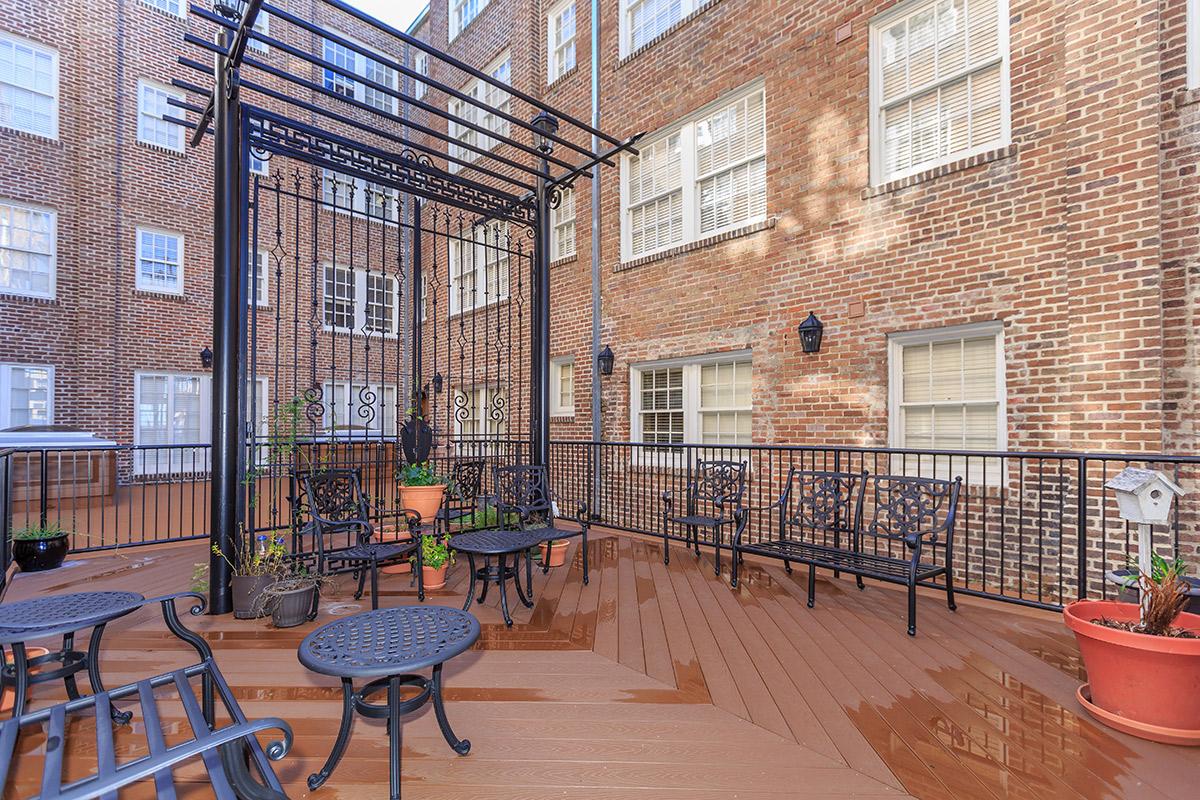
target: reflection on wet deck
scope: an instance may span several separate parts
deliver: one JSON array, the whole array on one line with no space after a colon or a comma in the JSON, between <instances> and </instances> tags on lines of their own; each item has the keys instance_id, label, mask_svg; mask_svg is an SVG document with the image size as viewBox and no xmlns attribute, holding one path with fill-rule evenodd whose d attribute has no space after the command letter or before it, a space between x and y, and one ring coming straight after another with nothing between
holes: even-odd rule
<instances>
[{"instance_id":1,"label":"reflection on wet deck","mask_svg":"<svg viewBox=\"0 0 1200 800\"><path fill-rule=\"evenodd\" d=\"M919 637L905 635L903 594L872 584L862 593L851 583L826 577L814 609L805 608L804 570L789 574L775 564L747 562L744 584L736 591L712 575L711 560L677 552L669 567L662 564L660 544L624 535L599 535L591 542L592 581L583 587L577 544L568 567L537 577L534 609L518 608L511 631L501 625L495 591L477 612L484 629L478 646L446 669L454 727L475 743L470 757L456 758L444 747L430 713L405 723L404 797L411 798L780 798L1081 798L1185 797L1200 783L1200 756L1187 750L1131 739L1092 722L1073 699L1082 671L1075 645L1056 615L968 600L952 615L937 595L921 599ZM280 632L261 621L240 622L227 617L188 621L205 633L250 716L281 715L297 729L297 745L280 770L294 797L308 796L302 780L328 752L339 707L335 685L300 668L294 650L311 625ZM206 560L202 545L130 550L79 561L58 572L18 577L6 599L81 588L134 588L148 595L185 589L196 563ZM149 614L112 626L103 661L110 685L181 663L187 652ZM360 720L347 761L320 797L372 797L386 786L386 742L380 725ZM344 583L326 594L320 621L359 609ZM408 576L386 576L382 605L414 602ZM462 563L429 602L461 604L466 565ZM136 720L118 739L131 758L141 747ZM62 687L40 686L33 703L46 702ZM69 769L86 769L86 752L77 752Z\"/></svg>"}]
</instances>

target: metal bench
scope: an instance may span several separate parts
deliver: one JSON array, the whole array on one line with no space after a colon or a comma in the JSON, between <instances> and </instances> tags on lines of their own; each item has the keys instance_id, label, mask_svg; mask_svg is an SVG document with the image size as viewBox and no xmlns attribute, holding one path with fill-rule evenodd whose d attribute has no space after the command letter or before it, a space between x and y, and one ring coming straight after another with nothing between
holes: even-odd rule
<instances>
[{"instance_id":1,"label":"metal bench","mask_svg":"<svg viewBox=\"0 0 1200 800\"><path fill-rule=\"evenodd\" d=\"M864 589L863 577L905 585L908 591L908 634L916 634L916 585L943 575L948 608L956 610L953 583L953 531L962 478L951 481L917 477L792 470L780 498L762 510L777 511L777 525L766 537L747 542L745 532L750 514L743 514L734 535L731 585L737 587L739 560L745 552L782 559L789 573L792 561L809 565L807 606L815 604L815 577L817 568L854 574L859 590ZM870 523L863 524L865 500L869 497ZM942 558L933 557L940 548Z\"/></svg>"},{"instance_id":2,"label":"metal bench","mask_svg":"<svg viewBox=\"0 0 1200 800\"><path fill-rule=\"evenodd\" d=\"M270 763L285 757L292 745L292 731L286 722L275 718L248 721L219 670L206 641L181 625L173 601L188 596L196 600L189 612L196 616L204 611L203 597L188 593L138 602L137 606L159 602L168 628L198 652L201 662L116 688L33 711L0 723L0 793L5 797L36 797L40 800L84 800L88 798L117 798L119 789L152 778L157 797L175 797L174 770L199 758L218 800L287 800ZM149 753L132 759L122 750L129 745L115 745L111 718L115 701L137 701L132 711L140 722ZM93 773L64 783L64 754L70 752L73 760L92 754L97 762ZM27 764L36 757L41 757L41 780L29 779L30 792L17 791L14 763ZM163 720L163 704L177 700L186 719L186 728ZM0 646L41 635L28 629L0 629ZM278 730L282 737L263 748L255 735L264 730ZM36 749L19 747L25 734L44 743ZM218 720L215 699L219 697L224 714ZM191 735L181 742L180 731ZM198 698L195 683L201 684Z\"/></svg>"}]
</instances>

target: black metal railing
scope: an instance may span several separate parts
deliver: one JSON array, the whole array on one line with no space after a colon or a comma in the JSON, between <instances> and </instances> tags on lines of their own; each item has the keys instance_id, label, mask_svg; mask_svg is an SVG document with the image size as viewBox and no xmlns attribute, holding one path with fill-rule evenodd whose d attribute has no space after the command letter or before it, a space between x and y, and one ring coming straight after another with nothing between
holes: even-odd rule
<instances>
[{"instance_id":1,"label":"black metal railing","mask_svg":"<svg viewBox=\"0 0 1200 800\"><path fill-rule=\"evenodd\" d=\"M13 451L9 449L0 449L0 598L7 585L8 568L11 562L11 525L12 521L11 506L12 492L11 469L13 458Z\"/></svg>"}]
</instances>

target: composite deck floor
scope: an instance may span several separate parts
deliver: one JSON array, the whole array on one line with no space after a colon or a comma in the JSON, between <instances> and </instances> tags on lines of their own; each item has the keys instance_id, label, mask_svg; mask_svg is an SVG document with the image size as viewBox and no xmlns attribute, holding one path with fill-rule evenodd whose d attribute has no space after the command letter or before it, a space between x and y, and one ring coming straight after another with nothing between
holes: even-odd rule
<instances>
[{"instance_id":1,"label":"composite deck floor","mask_svg":"<svg viewBox=\"0 0 1200 800\"><path fill-rule=\"evenodd\" d=\"M1094 723L1073 699L1082 672L1076 648L1057 615L965 599L953 615L937 593L921 596L918 637L904 634L904 594L873 584L860 593L852 582L823 576L815 609L805 607L805 571L747 559L743 585L735 591L712 573L712 560L675 547L669 568L657 542L598 531L591 543L592 580L583 587L578 545L572 544L568 566L535 578L536 604L530 611L517 604L511 631L501 624L494 586L486 605L473 607L484 627L479 644L447 666L448 712L458 734L474 743L469 757L457 757L446 747L429 707L404 721L404 797L484 800L782 798L1176 798L1193 797L1200 782L1200 752L1131 739ZM387 795L387 745L382 721L357 720L346 758L325 787L310 793L303 780L320 766L332 743L341 706L336 681L307 672L295 659L296 645L313 625L370 605L353 601L345 582L326 594L318 622L288 631L227 617L184 618L208 638L248 717L281 716L296 730L295 748L277 767L291 797L373 798ZM17 576L5 600L82 589L131 588L149 595L186 589L195 563L206 561L205 548L194 544L128 550L74 561L52 573ZM110 626L103 653L105 680L111 686L184 664L191 652L166 632L157 613L147 610ZM29 738L17 769L20 797L36 793L37 736ZM465 560L428 602L461 605L466 577ZM383 605L415 602L408 576L386 576L380 598ZM116 735L125 757L142 752L145 742L137 717ZM67 774L87 774L90 748L83 745L68 751ZM62 695L61 684L35 687L33 707Z\"/></svg>"}]
</instances>

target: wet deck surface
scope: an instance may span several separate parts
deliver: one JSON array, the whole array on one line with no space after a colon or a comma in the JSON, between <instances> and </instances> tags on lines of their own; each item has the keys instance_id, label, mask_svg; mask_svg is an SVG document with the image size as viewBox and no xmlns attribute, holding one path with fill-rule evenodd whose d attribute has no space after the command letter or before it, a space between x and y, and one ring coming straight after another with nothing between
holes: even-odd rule
<instances>
[{"instance_id":1,"label":"wet deck surface","mask_svg":"<svg viewBox=\"0 0 1200 800\"><path fill-rule=\"evenodd\" d=\"M428 706L404 724L404 797L524 799L725 798L1185 798L1200 785L1200 752L1127 738L1092 721L1073 699L1082 673L1075 644L1057 615L965 600L952 615L936 593L920 598L918 637L905 635L903 594L874 584L860 593L849 580L821 579L816 609L805 608L805 570L747 561L743 585L735 591L713 575L711 561L674 548L671 566L662 565L660 544L622 535L597 535L591 543L592 581L583 587L578 547L573 543L568 566L535 578L537 601L532 611L516 605L514 628L502 626L494 587L486 605L473 607L484 626L478 646L446 667L448 712L458 734L474 743L470 756L458 758L444 744ZM305 671L294 657L297 644L314 625L370 604L353 601L344 583L326 594L317 623L276 631L266 622L218 618L184 619L207 636L248 717L279 716L291 722L297 734L295 748L277 767L291 797L360 798L387 796L387 745L382 721L357 720L347 757L324 788L311 793L303 783L329 753L341 707L336 682ZM133 549L74 562L57 572L17 577L6 601L48 592L106 588L134 589L148 595L187 589L195 563L207 561L202 545ZM157 613L146 611L110 626L102 656L106 682L111 686L184 664L190 651L166 632ZM467 575L463 560L428 602L461 605ZM383 576L382 605L415 602L408 576ZM125 758L144 752L145 739L137 719L116 736ZM35 758L20 759L18 797L35 793ZM67 774L85 775L92 767L87 746L68 751ZM62 686L36 686L33 707L60 696ZM35 755L41 743L32 737L22 750Z\"/></svg>"}]
</instances>

